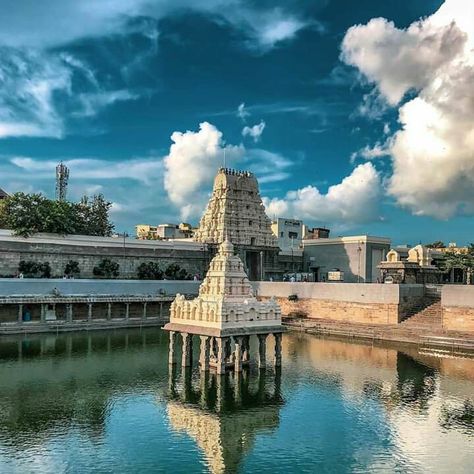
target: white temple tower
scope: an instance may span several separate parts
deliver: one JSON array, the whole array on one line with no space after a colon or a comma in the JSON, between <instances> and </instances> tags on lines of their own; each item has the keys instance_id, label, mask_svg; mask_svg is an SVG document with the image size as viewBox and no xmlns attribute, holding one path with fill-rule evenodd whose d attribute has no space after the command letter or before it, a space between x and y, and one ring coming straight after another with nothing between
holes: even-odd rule
<instances>
[{"instance_id":1,"label":"white temple tower","mask_svg":"<svg viewBox=\"0 0 474 474\"><path fill-rule=\"evenodd\" d=\"M279 249L277 241L271 229L271 221L267 215L260 195L257 180L253 174L247 171L239 171L221 167L216 175L212 193L205 212L200 221L199 227L194 236L194 240L216 247L228 237L243 261L248 274L251 280L261 280L270 275L277 265L276 260Z\"/></svg>"}]
</instances>

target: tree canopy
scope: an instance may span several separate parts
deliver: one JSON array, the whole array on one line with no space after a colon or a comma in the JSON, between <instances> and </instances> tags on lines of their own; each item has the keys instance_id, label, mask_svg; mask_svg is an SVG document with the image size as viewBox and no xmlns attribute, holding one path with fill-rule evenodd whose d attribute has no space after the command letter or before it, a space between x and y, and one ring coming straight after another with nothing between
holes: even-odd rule
<instances>
[{"instance_id":1,"label":"tree canopy","mask_svg":"<svg viewBox=\"0 0 474 474\"><path fill-rule=\"evenodd\" d=\"M18 192L2 200L0 206L0 226L12 230L15 235L27 237L39 232L54 233L63 235L72 234L78 234L100 236L111 236L114 227L109 218L111 202L106 201L103 195L96 195L91 198L84 196L79 203L52 200L39 193L29 194Z\"/></svg>"}]
</instances>

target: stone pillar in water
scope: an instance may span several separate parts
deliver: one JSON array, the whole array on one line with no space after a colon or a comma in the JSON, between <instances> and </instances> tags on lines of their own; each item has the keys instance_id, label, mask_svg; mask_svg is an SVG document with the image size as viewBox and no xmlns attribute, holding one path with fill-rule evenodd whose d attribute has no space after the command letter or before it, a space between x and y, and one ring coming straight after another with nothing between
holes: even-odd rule
<instances>
[{"instance_id":1,"label":"stone pillar in water","mask_svg":"<svg viewBox=\"0 0 474 474\"><path fill-rule=\"evenodd\" d=\"M185 333L181 333L182 339L182 367L190 367L192 364L192 334Z\"/></svg>"},{"instance_id":2,"label":"stone pillar in water","mask_svg":"<svg viewBox=\"0 0 474 474\"><path fill-rule=\"evenodd\" d=\"M259 347L258 354L258 365L260 369L264 369L266 365L266 342L267 334L258 334Z\"/></svg>"},{"instance_id":3,"label":"stone pillar in water","mask_svg":"<svg viewBox=\"0 0 474 474\"><path fill-rule=\"evenodd\" d=\"M201 371L209 371L210 361L210 337L208 336L200 336L201 343L200 350L200 360L199 358L200 367Z\"/></svg>"}]
</instances>

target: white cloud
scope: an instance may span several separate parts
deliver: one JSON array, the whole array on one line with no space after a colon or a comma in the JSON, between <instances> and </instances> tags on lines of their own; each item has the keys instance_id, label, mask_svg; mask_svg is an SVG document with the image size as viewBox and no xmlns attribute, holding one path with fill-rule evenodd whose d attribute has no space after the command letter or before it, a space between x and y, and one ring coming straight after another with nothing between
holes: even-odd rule
<instances>
[{"instance_id":1,"label":"white cloud","mask_svg":"<svg viewBox=\"0 0 474 474\"><path fill-rule=\"evenodd\" d=\"M96 115L101 110L117 102L129 101L138 99L139 95L128 90L112 90L110 91L104 91L89 93L82 93L78 95L78 102L79 107L78 111L73 114L82 117L88 117Z\"/></svg>"},{"instance_id":2,"label":"white cloud","mask_svg":"<svg viewBox=\"0 0 474 474\"><path fill-rule=\"evenodd\" d=\"M69 43L83 38L104 36L127 30L129 19L136 17L149 17L159 20L171 14L188 9L199 11L209 15L214 20L223 20L235 28L242 30L249 40L249 47L267 50L282 41L293 38L298 32L311 23L284 9L276 7L269 8L253 6L242 0L120 0L108 1L86 0L47 0L47 2L31 2L27 0L16 0L3 9L0 19L0 44L19 47L49 48ZM322 28L316 23L312 21L311 25Z\"/></svg>"},{"instance_id":3,"label":"white cloud","mask_svg":"<svg viewBox=\"0 0 474 474\"><path fill-rule=\"evenodd\" d=\"M26 51L19 51L8 48L1 48L0 52L2 56L0 63L0 138L11 136L45 136L58 138L62 136L64 132L63 122L59 113L54 104L54 95L59 94L69 95L71 87L71 71L59 58L53 58L43 54Z\"/></svg>"},{"instance_id":4,"label":"white cloud","mask_svg":"<svg viewBox=\"0 0 474 474\"><path fill-rule=\"evenodd\" d=\"M330 186L326 194L322 194L316 186L309 186L293 191L289 191L283 199L274 198L274 199L265 198L264 203L266 207L267 214L273 216L301 218L311 222L319 221L345 225L356 224L372 221L378 219L378 204L381 192L381 184L379 175L371 163L365 163L356 167L350 175L345 178L338 184Z\"/></svg>"},{"instance_id":5,"label":"white cloud","mask_svg":"<svg viewBox=\"0 0 474 474\"><path fill-rule=\"evenodd\" d=\"M237 111L237 116L244 122L245 122L247 117L250 116L250 112L246 109L245 104L246 103L242 103L238 106Z\"/></svg>"},{"instance_id":6,"label":"white cloud","mask_svg":"<svg viewBox=\"0 0 474 474\"><path fill-rule=\"evenodd\" d=\"M122 179L133 180L148 185L154 185L157 181L161 181L163 167L161 158L157 157L152 157L148 158L139 158L120 161L112 161L94 158L86 158L64 159L63 162L70 170L71 180L89 181L94 180L117 180ZM45 179L49 178L54 179L54 170L59 161L34 159L29 157L14 157L9 160L13 167L3 168L2 172L2 176L12 176L18 173L18 168L26 176L30 175L36 179Z\"/></svg>"},{"instance_id":7,"label":"white cloud","mask_svg":"<svg viewBox=\"0 0 474 474\"><path fill-rule=\"evenodd\" d=\"M242 156L244 152L244 147L225 145L222 139L222 133L213 125L207 122L199 124L199 131L174 132L171 136L172 144L168 155L164 160L165 171L164 178L164 186L172 203L181 209L181 218L185 220L192 216L200 215L207 201L208 197L216 171L224 163L224 149L226 154L226 162L230 164Z\"/></svg>"},{"instance_id":8,"label":"white cloud","mask_svg":"<svg viewBox=\"0 0 474 474\"><path fill-rule=\"evenodd\" d=\"M474 3L457 0L447 0L435 14L412 24L406 29L399 29L385 19L374 19L365 25L357 25L348 30L342 44L342 60L358 68L366 79L375 84L380 94L390 105L396 106L410 90L417 95L398 107L401 129L393 135L389 149L393 162L393 174L388 182L388 193L395 197L399 204L408 208L415 214L447 218L457 214L474 214Z\"/></svg>"},{"instance_id":9,"label":"white cloud","mask_svg":"<svg viewBox=\"0 0 474 474\"><path fill-rule=\"evenodd\" d=\"M250 127L251 126L245 126L242 130L242 134L245 138L245 136L249 136L253 139L255 143L259 141L264 130L266 125L263 119L260 123Z\"/></svg>"},{"instance_id":10,"label":"white cloud","mask_svg":"<svg viewBox=\"0 0 474 474\"><path fill-rule=\"evenodd\" d=\"M67 133L66 123L69 116L90 117L95 115L105 108L119 101L133 100L138 98L138 94L124 89L107 91L101 88L93 72L86 64L69 54L59 54L30 50L22 50L5 47L0 47L0 138L27 136L61 138ZM73 88L74 78L83 79L89 92L76 94Z\"/></svg>"}]
</instances>

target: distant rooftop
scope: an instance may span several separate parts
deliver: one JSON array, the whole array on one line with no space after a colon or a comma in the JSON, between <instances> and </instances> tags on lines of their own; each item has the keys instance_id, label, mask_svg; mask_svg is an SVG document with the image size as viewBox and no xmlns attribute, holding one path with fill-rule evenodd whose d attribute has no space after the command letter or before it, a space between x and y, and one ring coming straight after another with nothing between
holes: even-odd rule
<instances>
[{"instance_id":1,"label":"distant rooftop","mask_svg":"<svg viewBox=\"0 0 474 474\"><path fill-rule=\"evenodd\" d=\"M4 191L4 190L0 188L0 199L3 199L9 196L9 194Z\"/></svg>"}]
</instances>

